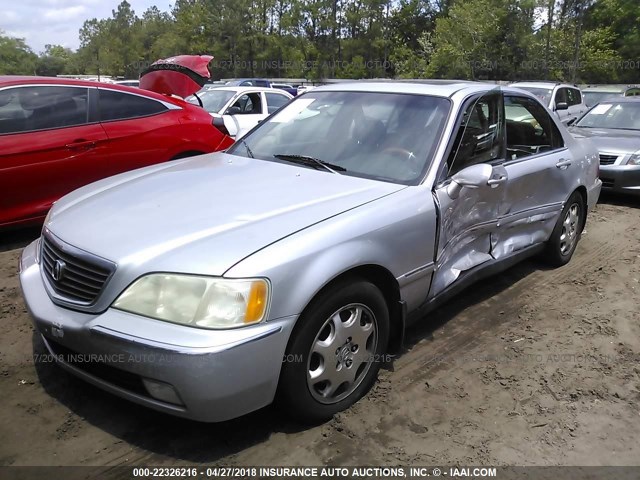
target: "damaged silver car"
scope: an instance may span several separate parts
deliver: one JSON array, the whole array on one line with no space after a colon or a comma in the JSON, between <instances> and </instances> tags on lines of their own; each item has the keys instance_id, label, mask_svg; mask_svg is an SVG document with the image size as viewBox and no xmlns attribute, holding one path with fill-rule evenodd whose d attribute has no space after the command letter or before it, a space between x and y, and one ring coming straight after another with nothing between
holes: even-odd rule
<instances>
[{"instance_id":1,"label":"damaged silver car","mask_svg":"<svg viewBox=\"0 0 640 480\"><path fill-rule=\"evenodd\" d=\"M519 90L469 82L409 83L373 83L355 82L317 88L299 97L257 126L227 151L163 164L112 177L76 191L54 204L39 239L24 249L19 280L38 333L63 368L114 394L167 413L203 421L223 421L258 409L277 399L288 414L309 420L323 420L352 405L372 387L382 362L401 345L405 326L418 319L428 321L426 312L475 281L539 252L552 265L561 266L571 259L588 215L600 193L597 152L589 140L575 140L534 96Z\"/></svg>"}]
</instances>

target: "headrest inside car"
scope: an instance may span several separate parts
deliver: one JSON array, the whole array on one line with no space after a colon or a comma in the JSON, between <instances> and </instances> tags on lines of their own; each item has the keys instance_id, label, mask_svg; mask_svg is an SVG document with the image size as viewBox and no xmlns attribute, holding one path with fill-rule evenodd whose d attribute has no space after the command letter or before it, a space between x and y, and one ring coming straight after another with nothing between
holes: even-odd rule
<instances>
[{"instance_id":1,"label":"headrest inside car","mask_svg":"<svg viewBox=\"0 0 640 480\"><path fill-rule=\"evenodd\" d=\"M18 89L18 98L22 107L28 110L33 110L44 107L55 105L55 96L53 95L29 89Z\"/></svg>"}]
</instances>

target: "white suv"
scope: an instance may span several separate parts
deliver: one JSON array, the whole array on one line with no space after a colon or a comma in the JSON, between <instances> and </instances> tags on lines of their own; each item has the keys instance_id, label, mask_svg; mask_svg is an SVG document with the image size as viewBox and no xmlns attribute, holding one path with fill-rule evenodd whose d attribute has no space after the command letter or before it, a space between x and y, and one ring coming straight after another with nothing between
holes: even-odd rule
<instances>
[{"instance_id":1,"label":"white suv","mask_svg":"<svg viewBox=\"0 0 640 480\"><path fill-rule=\"evenodd\" d=\"M583 96L581 90L574 85L550 82L517 82L510 85L511 86L525 90L533 94L537 97L551 110L556 114L563 124L570 125L585 112L588 108L584 102Z\"/></svg>"}]
</instances>

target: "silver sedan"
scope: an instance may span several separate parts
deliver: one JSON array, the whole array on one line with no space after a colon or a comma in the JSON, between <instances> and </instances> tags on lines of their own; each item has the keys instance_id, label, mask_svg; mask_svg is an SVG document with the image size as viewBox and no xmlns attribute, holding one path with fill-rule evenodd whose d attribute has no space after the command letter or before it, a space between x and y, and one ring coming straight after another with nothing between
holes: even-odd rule
<instances>
[{"instance_id":1,"label":"silver sedan","mask_svg":"<svg viewBox=\"0 0 640 480\"><path fill-rule=\"evenodd\" d=\"M595 106L570 129L571 133L578 138L586 137L591 139L599 150L600 168L600 177L603 183L603 189L619 193L635 195L640 195L640 97L612 99L602 102Z\"/></svg>"},{"instance_id":2,"label":"silver sedan","mask_svg":"<svg viewBox=\"0 0 640 480\"><path fill-rule=\"evenodd\" d=\"M26 303L45 345L63 368L112 393L164 412L203 421L221 421L250 412L277 400L291 416L315 421L325 419L353 404L372 387L381 364L401 346L405 326L416 320L429 321L428 311L476 281L537 253L555 267L570 261L590 210L600 193L597 152L589 140L575 140L536 98L526 92L471 82L407 83L353 83L320 87L303 94L262 123L226 152L180 160L119 175L77 190L54 204L39 239L24 250L20 266L20 279Z\"/></svg>"}]
</instances>

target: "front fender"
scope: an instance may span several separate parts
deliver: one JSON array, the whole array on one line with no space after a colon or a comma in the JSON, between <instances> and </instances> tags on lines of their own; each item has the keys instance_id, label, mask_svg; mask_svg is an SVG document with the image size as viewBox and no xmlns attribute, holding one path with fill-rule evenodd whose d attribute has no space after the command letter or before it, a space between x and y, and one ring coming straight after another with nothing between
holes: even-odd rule
<instances>
[{"instance_id":1,"label":"front fender","mask_svg":"<svg viewBox=\"0 0 640 480\"><path fill-rule=\"evenodd\" d=\"M293 312L298 316L316 295L333 280L350 270L367 265L372 265L386 270L396 279L400 287L400 296L407 304L408 311L418 307L426 297L431 279L431 270L420 268L433 262L436 229L436 214L433 198L426 188L418 186L408 188L348 211L291 235L249 256L228 270L224 275L232 278L264 276L270 279L273 289L269 316L270 320L288 316Z\"/></svg>"}]
</instances>

